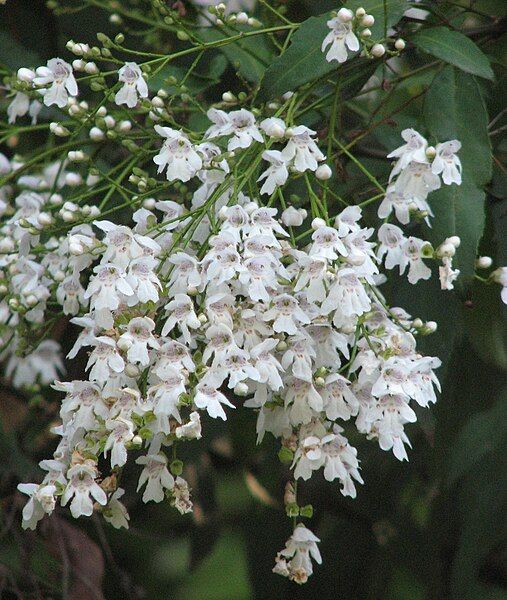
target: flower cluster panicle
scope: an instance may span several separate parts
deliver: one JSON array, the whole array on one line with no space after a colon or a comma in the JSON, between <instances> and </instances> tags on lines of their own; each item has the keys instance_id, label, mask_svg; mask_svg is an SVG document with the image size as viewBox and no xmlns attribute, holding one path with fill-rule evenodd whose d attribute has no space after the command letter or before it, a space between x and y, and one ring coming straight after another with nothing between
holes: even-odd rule
<instances>
[{"instance_id":1,"label":"flower cluster panicle","mask_svg":"<svg viewBox=\"0 0 507 600\"><path fill-rule=\"evenodd\" d=\"M180 89L181 107L165 89L153 90L149 72L160 57L141 64L120 61L111 54L123 41L99 34L103 49L72 41L66 46L77 58L71 64L57 57L35 70L24 68L8 79L8 120L61 115L61 121L47 123L47 134L69 140L49 146L40 160L0 154L0 358L13 385L38 393L47 385L60 395L59 423L51 429L58 439L52 458L41 461L41 483L21 483L18 489L28 496L21 524L31 530L60 503L76 518L98 512L115 528L130 526L119 476L128 462L138 465L137 489L144 503L167 501L184 515L193 509L191 493L178 452L181 444L203 438L208 419L226 420L234 409L255 412L257 440L273 435L292 478L285 495L286 512L295 525L284 549L278 553L273 571L303 584L321 561L317 536L300 522L312 515L312 506L299 506L297 486L321 472L326 481L336 481L342 495L355 498L362 483L361 454L355 446L360 435L402 462L409 458L411 428L420 410L437 402L439 358L422 355L416 341L438 327L387 303L380 286L395 267L413 284L432 277L427 261L438 260L441 288L451 290L460 271L452 267L460 237L450 236L437 247L402 230L414 219L432 222L428 196L443 185L461 185L460 141L451 139L433 147L413 128L402 131L403 145L386 156L395 161L377 210L378 226L353 202L338 211L325 194L333 189L332 138L325 156L317 131L298 121L297 94L288 93L276 103L246 109L248 97L225 92L219 104L197 108L209 121L197 132L178 111L190 112L191 97ZM343 8L332 18L322 47L328 60L346 61L353 51L380 58L387 50L370 39L373 16ZM67 382L60 344L51 337L52 325L68 319L77 333L66 358L87 357L82 376ZM217 24L259 25L242 11L250 2L211 6ZM502 299L507 303L507 267L492 270L487 281L502 284ZM78 99L79 86L102 92L100 101ZM289 196L291 183L301 184L309 197ZM112 148L111 171L105 172L100 158ZM492 260L481 256L476 268L491 269ZM106 73L99 69L101 59L117 67Z\"/></svg>"}]
</instances>

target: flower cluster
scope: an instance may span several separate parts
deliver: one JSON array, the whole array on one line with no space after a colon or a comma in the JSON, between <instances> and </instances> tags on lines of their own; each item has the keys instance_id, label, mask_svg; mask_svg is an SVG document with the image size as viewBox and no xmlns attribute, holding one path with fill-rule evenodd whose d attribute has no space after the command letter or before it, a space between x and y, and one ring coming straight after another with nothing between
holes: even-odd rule
<instances>
[{"instance_id":1,"label":"flower cluster","mask_svg":"<svg viewBox=\"0 0 507 600\"><path fill-rule=\"evenodd\" d=\"M22 68L9 81L8 120L62 113L61 121L48 124L48 136L70 138L59 160L32 161L0 154L0 356L14 385L36 391L49 384L62 396L58 424L51 429L58 441L52 457L39 463L45 473L41 482L18 485L29 498L23 512L23 528L33 528L60 503L76 518L98 512L115 527L128 527L129 519L118 477L128 461L139 465L137 490L145 503L168 501L182 514L192 511L191 491L178 453L181 444L202 438L208 418L226 420L231 410L254 410L259 444L269 434L278 440L280 461L287 463L292 481L307 481L319 471L328 482L337 481L342 495L354 498L362 481L359 451L351 443L361 435L402 461L408 459L410 425L416 421L416 408L426 408L436 401L438 358L420 354L416 338L434 332L437 324L412 317L402 308L389 306L380 288L387 276L380 271L396 268L413 284L432 276L427 261L438 260L441 288L450 290L459 272L451 262L461 240L452 235L434 249L428 241L406 234L392 219L405 226L413 219L431 221L429 194L443 185L461 185L460 143L455 139L432 146L412 128L402 131L405 144L387 155L396 161L378 207L379 226L375 229L360 205L351 203L337 211L325 195L332 187L331 156L325 157L316 131L297 121L298 96L291 93L266 106L245 108L247 97L224 92L221 102L206 110L208 124L197 132L186 122L179 124L166 90L150 91L150 65L113 59L117 69L102 74L96 63L110 58L123 39L103 37L104 49L70 41L66 47L78 57L70 64L57 57L36 70ZM299 505L295 485L290 484L285 498L286 512L296 523L291 536L277 557L274 571L301 584L313 573L312 561L321 562L317 536L301 523L312 511ZM331 31L322 44L329 60L346 61L349 51L380 57L386 50L368 41L373 18L363 10L341 9L328 24ZM67 357L87 356L86 370L78 380L62 381L65 366L58 342L51 338L51 326L66 319L79 329ZM96 106L78 98L79 88L91 79L91 92L106 89L105 77L112 77L110 89ZM114 147L120 157L107 174L88 147L100 152ZM290 184L305 183L309 197L289 200ZM502 284L506 302L507 279L505 268L493 271L489 278ZM222 17L227 9L219 4L211 13ZM239 12L235 20L248 25L251 19ZM492 267L484 256L480 268Z\"/></svg>"}]
</instances>

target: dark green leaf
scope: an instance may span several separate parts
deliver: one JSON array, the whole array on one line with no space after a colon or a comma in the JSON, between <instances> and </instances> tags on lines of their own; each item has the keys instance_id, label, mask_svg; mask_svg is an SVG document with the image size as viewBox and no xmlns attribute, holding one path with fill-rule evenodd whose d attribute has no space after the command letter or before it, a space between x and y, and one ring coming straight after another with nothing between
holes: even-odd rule
<instances>
[{"instance_id":1,"label":"dark green leaf","mask_svg":"<svg viewBox=\"0 0 507 600\"><path fill-rule=\"evenodd\" d=\"M221 46L218 49L227 59L232 66L237 69L239 73L249 81L255 83L259 82L272 59L272 49L265 36L257 36L250 38L246 38L234 43ZM212 42L220 40L224 38L224 34L216 29L212 28L206 28L200 31L199 35L204 42Z\"/></svg>"},{"instance_id":2,"label":"dark green leaf","mask_svg":"<svg viewBox=\"0 0 507 600\"><path fill-rule=\"evenodd\" d=\"M421 50L458 68L465 72L485 78L490 79L494 79L494 74L490 66L489 59L475 43L463 34L457 31L452 31L444 26L419 31L412 39L413 43Z\"/></svg>"},{"instance_id":3,"label":"dark green leaf","mask_svg":"<svg viewBox=\"0 0 507 600\"><path fill-rule=\"evenodd\" d=\"M451 449L448 470L448 484L452 485L465 474L478 465L485 455L496 450L503 442L507 442L507 391L500 395L493 407L488 410L475 415L468 421L459 434Z\"/></svg>"}]
</instances>

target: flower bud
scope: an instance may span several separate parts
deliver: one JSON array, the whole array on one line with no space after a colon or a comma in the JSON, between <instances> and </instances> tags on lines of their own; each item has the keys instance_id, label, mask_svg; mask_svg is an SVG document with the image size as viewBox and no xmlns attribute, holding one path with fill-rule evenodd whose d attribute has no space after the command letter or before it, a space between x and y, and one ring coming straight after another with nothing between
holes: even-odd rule
<instances>
[{"instance_id":1,"label":"flower bud","mask_svg":"<svg viewBox=\"0 0 507 600\"><path fill-rule=\"evenodd\" d=\"M367 14L362 18L361 23L362 25L366 27L370 27L374 25L375 21L373 15Z\"/></svg>"},{"instance_id":2,"label":"flower bud","mask_svg":"<svg viewBox=\"0 0 507 600\"><path fill-rule=\"evenodd\" d=\"M386 50L383 44L374 44L372 48L371 49L371 53L374 57L379 58L383 56L385 54Z\"/></svg>"},{"instance_id":3,"label":"flower bud","mask_svg":"<svg viewBox=\"0 0 507 600\"><path fill-rule=\"evenodd\" d=\"M414 318L412 325L414 328L419 329L423 327L423 322L420 318L416 318L415 320Z\"/></svg>"},{"instance_id":4,"label":"flower bud","mask_svg":"<svg viewBox=\"0 0 507 600\"><path fill-rule=\"evenodd\" d=\"M355 14L357 18L361 18L365 16L366 12L364 8L362 7L360 7L356 9L356 13Z\"/></svg>"},{"instance_id":5,"label":"flower bud","mask_svg":"<svg viewBox=\"0 0 507 600\"><path fill-rule=\"evenodd\" d=\"M249 18L246 12L241 12L236 15L236 22L239 24L247 24Z\"/></svg>"},{"instance_id":6,"label":"flower bud","mask_svg":"<svg viewBox=\"0 0 507 600\"><path fill-rule=\"evenodd\" d=\"M483 269L487 269L491 267L493 263L493 262L492 258L488 256L482 256L477 258L476 264L477 268Z\"/></svg>"},{"instance_id":7,"label":"flower bud","mask_svg":"<svg viewBox=\"0 0 507 600\"><path fill-rule=\"evenodd\" d=\"M17 79L22 82L28 83L32 83L32 82L35 77L35 73L33 70L26 68L20 68L17 72Z\"/></svg>"},{"instance_id":8,"label":"flower bud","mask_svg":"<svg viewBox=\"0 0 507 600\"><path fill-rule=\"evenodd\" d=\"M454 245L450 243L443 243L438 247L436 252L439 257L452 257L456 254L456 249Z\"/></svg>"},{"instance_id":9,"label":"flower bud","mask_svg":"<svg viewBox=\"0 0 507 600\"><path fill-rule=\"evenodd\" d=\"M315 174L317 179L322 180L327 180L331 178L332 176L332 170L328 164L322 164L316 169Z\"/></svg>"},{"instance_id":10,"label":"flower bud","mask_svg":"<svg viewBox=\"0 0 507 600\"><path fill-rule=\"evenodd\" d=\"M401 51L405 49L406 45L405 41L401 38L400 38L398 39L397 39L394 45L396 50Z\"/></svg>"},{"instance_id":11,"label":"flower bud","mask_svg":"<svg viewBox=\"0 0 507 600\"><path fill-rule=\"evenodd\" d=\"M236 101L236 98L232 92L228 91L229 92L224 92L222 95L222 99L223 101L228 103L232 103Z\"/></svg>"},{"instance_id":12,"label":"flower bud","mask_svg":"<svg viewBox=\"0 0 507 600\"><path fill-rule=\"evenodd\" d=\"M54 221L49 213L42 212L38 215L37 220L40 225L44 227L49 225Z\"/></svg>"},{"instance_id":13,"label":"flower bud","mask_svg":"<svg viewBox=\"0 0 507 600\"><path fill-rule=\"evenodd\" d=\"M425 326L426 329L428 333L433 333L437 330L438 326L436 322L434 321L428 321Z\"/></svg>"},{"instance_id":14,"label":"flower bud","mask_svg":"<svg viewBox=\"0 0 507 600\"><path fill-rule=\"evenodd\" d=\"M317 230L321 228L326 226L326 223L324 219L317 217L312 220L311 227L313 230Z\"/></svg>"},{"instance_id":15,"label":"flower bud","mask_svg":"<svg viewBox=\"0 0 507 600\"><path fill-rule=\"evenodd\" d=\"M78 242L70 242L69 245L69 251L72 255L77 256L79 256L83 254L85 250L84 249L83 245Z\"/></svg>"},{"instance_id":16,"label":"flower bud","mask_svg":"<svg viewBox=\"0 0 507 600\"><path fill-rule=\"evenodd\" d=\"M238 382L234 388L234 393L238 396L245 397L248 393L248 385L243 382Z\"/></svg>"},{"instance_id":17,"label":"flower bud","mask_svg":"<svg viewBox=\"0 0 507 600\"><path fill-rule=\"evenodd\" d=\"M206 324L206 323L208 320L207 316L201 313L198 317L198 319L201 324L202 325Z\"/></svg>"},{"instance_id":18,"label":"flower bud","mask_svg":"<svg viewBox=\"0 0 507 600\"><path fill-rule=\"evenodd\" d=\"M432 146L428 146L425 152L428 159L433 159L436 155L436 149Z\"/></svg>"},{"instance_id":19,"label":"flower bud","mask_svg":"<svg viewBox=\"0 0 507 600\"><path fill-rule=\"evenodd\" d=\"M104 121L107 128L110 129L114 128L116 124L115 118L110 115L108 115L104 117Z\"/></svg>"},{"instance_id":20,"label":"flower bud","mask_svg":"<svg viewBox=\"0 0 507 600\"><path fill-rule=\"evenodd\" d=\"M349 9L342 7L337 13L337 18L344 23L349 22L353 19L354 15L354 13Z\"/></svg>"},{"instance_id":21,"label":"flower bud","mask_svg":"<svg viewBox=\"0 0 507 600\"><path fill-rule=\"evenodd\" d=\"M281 222L286 226L292 226L299 227L303 222L304 218L299 211L295 207L290 206L282 212L281 217Z\"/></svg>"},{"instance_id":22,"label":"flower bud","mask_svg":"<svg viewBox=\"0 0 507 600\"><path fill-rule=\"evenodd\" d=\"M94 141L99 141L103 140L105 136L103 131L97 127L92 127L90 130L89 134L90 138Z\"/></svg>"},{"instance_id":23,"label":"flower bud","mask_svg":"<svg viewBox=\"0 0 507 600\"><path fill-rule=\"evenodd\" d=\"M99 74L99 70L97 66L94 62L87 62L84 68L85 72L91 75Z\"/></svg>"},{"instance_id":24,"label":"flower bud","mask_svg":"<svg viewBox=\"0 0 507 600\"><path fill-rule=\"evenodd\" d=\"M365 28L367 29L362 30L360 34L361 37L364 38L368 38L372 36L372 33L370 29L369 28Z\"/></svg>"},{"instance_id":25,"label":"flower bud","mask_svg":"<svg viewBox=\"0 0 507 600\"><path fill-rule=\"evenodd\" d=\"M131 347L133 342L131 340L124 338L120 338L117 343L118 348L123 351L128 351Z\"/></svg>"},{"instance_id":26,"label":"flower bud","mask_svg":"<svg viewBox=\"0 0 507 600\"><path fill-rule=\"evenodd\" d=\"M461 240L459 236L452 236L448 238L447 237L446 243L452 244L455 248L458 248L460 246L461 242Z\"/></svg>"},{"instance_id":27,"label":"flower bud","mask_svg":"<svg viewBox=\"0 0 507 600\"><path fill-rule=\"evenodd\" d=\"M133 377L134 378L139 376L140 372L139 368L135 365L130 363L128 363L125 368L125 372L129 377Z\"/></svg>"},{"instance_id":28,"label":"flower bud","mask_svg":"<svg viewBox=\"0 0 507 600\"><path fill-rule=\"evenodd\" d=\"M141 436L139 435L135 435L132 439L131 441L132 445L139 448L142 446L143 442L143 440Z\"/></svg>"}]
</instances>

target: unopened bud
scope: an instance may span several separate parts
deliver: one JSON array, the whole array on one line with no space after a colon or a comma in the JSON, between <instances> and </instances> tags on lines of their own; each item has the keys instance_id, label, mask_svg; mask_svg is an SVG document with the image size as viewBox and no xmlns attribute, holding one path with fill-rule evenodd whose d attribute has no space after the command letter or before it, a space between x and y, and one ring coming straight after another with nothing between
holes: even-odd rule
<instances>
[{"instance_id":1,"label":"unopened bud","mask_svg":"<svg viewBox=\"0 0 507 600\"><path fill-rule=\"evenodd\" d=\"M482 256L477 259L476 264L477 268L483 269L487 269L491 267L493 263L493 261L491 257L487 256Z\"/></svg>"},{"instance_id":2,"label":"unopened bud","mask_svg":"<svg viewBox=\"0 0 507 600\"><path fill-rule=\"evenodd\" d=\"M318 180L327 180L331 178L332 176L332 170L328 164L322 164L316 169L315 174Z\"/></svg>"},{"instance_id":3,"label":"unopened bud","mask_svg":"<svg viewBox=\"0 0 507 600\"><path fill-rule=\"evenodd\" d=\"M349 9L342 7L337 13L337 17L344 23L349 22L353 19L354 15L352 11Z\"/></svg>"},{"instance_id":4,"label":"unopened bud","mask_svg":"<svg viewBox=\"0 0 507 600\"><path fill-rule=\"evenodd\" d=\"M314 218L311 223L311 228L316 231L317 230L321 228L326 226L326 223L324 219L317 217L318 218Z\"/></svg>"},{"instance_id":5,"label":"unopened bud","mask_svg":"<svg viewBox=\"0 0 507 600\"><path fill-rule=\"evenodd\" d=\"M396 50L401 51L405 49L406 45L405 41L401 38L400 38L398 39L397 39L394 45Z\"/></svg>"},{"instance_id":6,"label":"unopened bud","mask_svg":"<svg viewBox=\"0 0 507 600\"><path fill-rule=\"evenodd\" d=\"M362 25L366 27L370 27L374 25L375 21L373 15L367 14L362 18L361 23Z\"/></svg>"},{"instance_id":7,"label":"unopened bud","mask_svg":"<svg viewBox=\"0 0 507 600\"><path fill-rule=\"evenodd\" d=\"M371 53L374 57L379 58L383 56L385 54L386 50L383 44L374 44L372 48L371 49Z\"/></svg>"}]
</instances>

